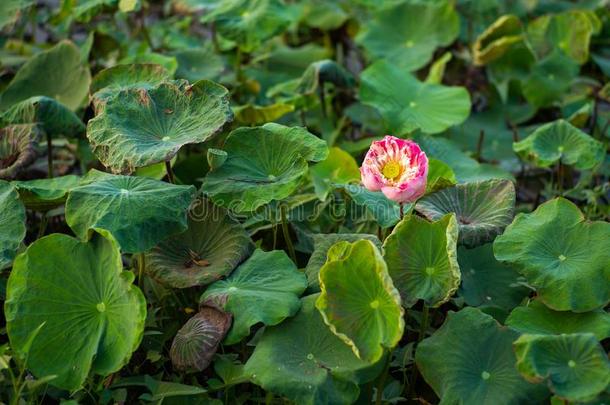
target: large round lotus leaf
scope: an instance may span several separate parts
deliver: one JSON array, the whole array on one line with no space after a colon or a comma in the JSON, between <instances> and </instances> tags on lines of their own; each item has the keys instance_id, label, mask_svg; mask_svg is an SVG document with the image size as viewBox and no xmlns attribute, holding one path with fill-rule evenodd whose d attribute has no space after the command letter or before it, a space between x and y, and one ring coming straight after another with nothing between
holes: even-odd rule
<instances>
[{"instance_id":1,"label":"large round lotus leaf","mask_svg":"<svg viewBox=\"0 0 610 405\"><path fill-rule=\"evenodd\" d=\"M577 333L593 333L600 341L610 336L610 314L601 309L599 310L582 313L575 313L567 311L555 311L547 307L538 300L533 300L526 305L515 308L506 320L506 325L524 334L549 334L553 335Z\"/></svg>"},{"instance_id":2,"label":"large round lotus leaf","mask_svg":"<svg viewBox=\"0 0 610 405\"><path fill-rule=\"evenodd\" d=\"M0 179L11 179L17 176L20 171L33 163L37 157L36 144L41 136L41 132L38 126L34 124L20 124L16 125L11 125L0 129Z\"/></svg>"},{"instance_id":3,"label":"large round lotus leaf","mask_svg":"<svg viewBox=\"0 0 610 405\"><path fill-rule=\"evenodd\" d=\"M477 246L494 240L512 220L515 206L515 186L510 180L487 180L478 182L459 184L428 195L418 201L416 210L429 219L436 220L449 213L455 213L459 227L459 243L469 247Z\"/></svg>"},{"instance_id":4,"label":"large round lotus leaf","mask_svg":"<svg viewBox=\"0 0 610 405\"><path fill-rule=\"evenodd\" d=\"M389 273L401 294L404 307L411 307L421 298L429 306L436 307L449 300L459 287L460 279L460 270L457 260L457 246L458 228L455 215L449 214L435 222L430 222L415 215L409 215L399 222L384 242L384 258L387 264Z\"/></svg>"},{"instance_id":5,"label":"large round lotus leaf","mask_svg":"<svg viewBox=\"0 0 610 405\"><path fill-rule=\"evenodd\" d=\"M29 339L38 330L28 351L27 368L38 378L56 375L49 383L68 390L75 390L81 387L90 372L104 376L117 371L127 363L132 353L138 346L142 337L146 315L146 302L142 293L132 282L134 278L133 273L123 271L121 256L118 245L106 231L93 234L89 242L83 242L63 234L55 234L41 238L29 246L25 252L17 257L8 281L5 311L11 347L19 352L26 348Z\"/></svg>"},{"instance_id":6,"label":"large round lotus leaf","mask_svg":"<svg viewBox=\"0 0 610 405\"><path fill-rule=\"evenodd\" d=\"M90 92L93 96L94 102L97 108L106 100L110 98L116 93L129 88L150 88L170 79L170 75L164 67L154 64L120 64L101 71L94 76L90 88Z\"/></svg>"},{"instance_id":7,"label":"large round lotus leaf","mask_svg":"<svg viewBox=\"0 0 610 405\"><path fill-rule=\"evenodd\" d=\"M18 124L25 124L34 123L39 125L44 130L46 134L53 136L62 135L70 137L75 137L85 132L85 126L78 116L71 110L54 99L44 96L34 96L18 103L14 105L0 116L0 121L3 125Z\"/></svg>"},{"instance_id":8,"label":"large round lotus leaf","mask_svg":"<svg viewBox=\"0 0 610 405\"><path fill-rule=\"evenodd\" d=\"M377 236L368 234L315 234L313 236L314 250L310 257L305 270L307 277L309 289L316 292L320 292L319 285L319 271L325 263L327 259L327 253L332 246L341 241L354 242L363 239L371 241L379 250L383 247Z\"/></svg>"},{"instance_id":9,"label":"large round lotus leaf","mask_svg":"<svg viewBox=\"0 0 610 405\"><path fill-rule=\"evenodd\" d=\"M283 32L291 22L291 14L288 6L279 0L234 0L226 2L204 17L204 21L213 21L217 32L226 38L236 42L241 49L246 52L251 52L267 40Z\"/></svg>"},{"instance_id":10,"label":"large round lotus leaf","mask_svg":"<svg viewBox=\"0 0 610 405\"><path fill-rule=\"evenodd\" d=\"M178 67L175 74L176 78L186 79L191 82L195 82L202 79L215 80L219 79L225 68L222 56L215 52L212 41L203 43L201 47L180 49L170 54L175 57L178 63Z\"/></svg>"},{"instance_id":11,"label":"large round lotus leaf","mask_svg":"<svg viewBox=\"0 0 610 405\"><path fill-rule=\"evenodd\" d=\"M164 82L149 88L129 88L118 91L106 101L101 113L88 122L87 132L93 151L103 164L116 172L132 172L135 168L169 160L175 156L180 148L187 144L204 142L218 131L228 121L232 120L232 113L228 103L227 91L223 86L204 80L191 85L184 81Z\"/></svg>"},{"instance_id":12,"label":"large round lotus leaf","mask_svg":"<svg viewBox=\"0 0 610 405\"><path fill-rule=\"evenodd\" d=\"M610 224L605 222L588 222L575 204L563 198L556 198L541 205L531 214L518 214L512 224L507 227L503 235L499 236L494 243L494 254L497 259L515 264L526 278L529 284L535 287L542 301L551 308L560 311L584 312L603 307L610 301L610 265L610 251L607 247L610 240Z\"/></svg>"},{"instance_id":13,"label":"large round lotus leaf","mask_svg":"<svg viewBox=\"0 0 610 405\"><path fill-rule=\"evenodd\" d=\"M231 315L213 306L202 306L197 314L188 320L184 326L178 331L172 343L170 351L170 355L173 365L180 370L189 370L202 371L208 367L214 356L220 344L231 326Z\"/></svg>"},{"instance_id":14,"label":"large round lotus leaf","mask_svg":"<svg viewBox=\"0 0 610 405\"><path fill-rule=\"evenodd\" d=\"M532 291L518 283L519 273L510 266L496 260L493 253L492 244L486 244L469 250L460 246L458 250L458 262L460 267L462 281L459 291L459 295L464 298L466 304L470 306L494 306L509 311L520 303Z\"/></svg>"},{"instance_id":15,"label":"large round lotus leaf","mask_svg":"<svg viewBox=\"0 0 610 405\"><path fill-rule=\"evenodd\" d=\"M361 76L360 98L363 104L369 105L378 109L384 120L386 128L391 132L400 135L406 134L418 129L426 133L436 133L444 131L450 126L460 124L469 116L471 106L469 93L462 87L450 87L418 81L415 77L396 66L384 60L380 60L367 68Z\"/></svg>"},{"instance_id":16,"label":"large round lotus leaf","mask_svg":"<svg viewBox=\"0 0 610 405\"><path fill-rule=\"evenodd\" d=\"M229 134L223 149L228 155L227 160L220 166L211 170L207 175L201 189L210 195L213 201L219 205L226 206L237 212L252 211L274 200L281 200L289 196L298 186L308 168L307 161L320 161L325 159L328 154L326 142L300 127L288 127L278 124L270 123L261 127L239 128Z\"/></svg>"},{"instance_id":17,"label":"large round lotus leaf","mask_svg":"<svg viewBox=\"0 0 610 405\"><path fill-rule=\"evenodd\" d=\"M528 37L529 41L538 54L542 56L551 50L555 49L559 49L579 64L583 64L587 62L589 58L589 48L591 36L599 32L601 26L601 22L594 11L584 10L569 10L562 13L544 15L530 22L527 27Z\"/></svg>"},{"instance_id":18,"label":"large round lotus leaf","mask_svg":"<svg viewBox=\"0 0 610 405\"><path fill-rule=\"evenodd\" d=\"M361 177L358 165L353 157L348 153L337 147L331 147L327 158L323 161L313 165L310 169L312 180L316 194L321 201L324 201L335 184L346 184L359 182Z\"/></svg>"},{"instance_id":19,"label":"large round lotus leaf","mask_svg":"<svg viewBox=\"0 0 610 405\"><path fill-rule=\"evenodd\" d=\"M379 371L379 367L372 366L357 358L347 345L331 332L325 324L318 310L313 306L318 294L308 296L302 299L301 309L294 318L289 319L277 326L266 328L255 349L245 366L245 374L249 376L253 382L261 386L266 390L286 397L298 404L306 405L329 404L352 404L359 396L359 383L365 383L376 377L374 371Z\"/></svg>"},{"instance_id":20,"label":"large round lotus leaf","mask_svg":"<svg viewBox=\"0 0 610 405\"><path fill-rule=\"evenodd\" d=\"M382 256L377 247L370 240L360 240L353 243L342 241L332 246L328 253L328 258L324 266L320 269L319 278L321 292L316 304L330 330L350 346L358 358L370 363L376 363L384 354L385 349L391 349L396 346L402 337L404 330L403 310L399 293L393 284Z\"/></svg>"},{"instance_id":21,"label":"large round lotus leaf","mask_svg":"<svg viewBox=\"0 0 610 405\"><path fill-rule=\"evenodd\" d=\"M358 41L374 59L384 59L397 66L403 71L414 71L426 65L430 60L437 47L450 45L459 34L459 17L454 7L454 3L446 0L434 1L424 1L410 0L389 8L383 9L377 13L373 19L363 26L364 30L358 37Z\"/></svg>"},{"instance_id":22,"label":"large round lotus leaf","mask_svg":"<svg viewBox=\"0 0 610 405\"><path fill-rule=\"evenodd\" d=\"M62 41L51 49L38 53L22 66L2 94L0 100L0 110L6 109L19 102L34 96L47 96L54 99L73 110L79 107L86 97L91 79L89 68L82 62L80 49L69 41Z\"/></svg>"},{"instance_id":23,"label":"large round lotus leaf","mask_svg":"<svg viewBox=\"0 0 610 405\"><path fill-rule=\"evenodd\" d=\"M355 184L344 185L344 188L347 193L357 205L364 206L373 217L380 227L387 228L395 225L401 219L400 212L400 205L389 199L380 191L371 191L362 186ZM411 205L405 205L404 210L407 212Z\"/></svg>"},{"instance_id":24,"label":"large round lotus leaf","mask_svg":"<svg viewBox=\"0 0 610 405\"><path fill-rule=\"evenodd\" d=\"M227 279L219 281L211 285L200 298L203 303L212 302L233 315L234 319L233 325L228 335L223 343L227 345L237 343L250 334L250 327L260 322L266 325L277 325L286 318L294 315L299 309L301 304L299 298L307 286L305 275L298 271L297 267L283 251L265 252L257 249L252 256L235 270Z\"/></svg>"},{"instance_id":25,"label":"large round lotus leaf","mask_svg":"<svg viewBox=\"0 0 610 405\"><path fill-rule=\"evenodd\" d=\"M75 175L68 175L47 179L39 179L24 181L13 181L12 183L19 193L21 199L27 208L42 211L47 211L64 203L70 190L78 186L80 182L80 177Z\"/></svg>"},{"instance_id":26,"label":"large round lotus leaf","mask_svg":"<svg viewBox=\"0 0 610 405\"><path fill-rule=\"evenodd\" d=\"M207 285L229 274L240 263L250 255L254 246L248 234L239 222L232 218L225 209L214 205L207 200L198 200L189 212L188 219L188 229L184 232L173 236L163 241L145 255L146 270L149 275L160 282L175 288L183 288L200 285Z\"/></svg>"},{"instance_id":27,"label":"large round lotus leaf","mask_svg":"<svg viewBox=\"0 0 610 405\"><path fill-rule=\"evenodd\" d=\"M85 239L91 229L101 228L110 231L119 243L122 251L129 253L143 252L153 247L162 240L187 229L187 211L195 195L195 188L191 186L180 186L145 178L113 175L92 170L83 180L82 185L71 190L66 203L66 221L78 237Z\"/></svg>"},{"instance_id":28,"label":"large round lotus leaf","mask_svg":"<svg viewBox=\"0 0 610 405\"><path fill-rule=\"evenodd\" d=\"M529 383L521 377L515 367L516 359L512 347L513 341L518 337L518 333L500 325L490 316L475 308L467 307L457 312L449 312L445 323L430 337L424 340L418 345L415 358L417 366L426 381L440 398L442 404L502 404L511 405L540 403L541 387Z\"/></svg>"},{"instance_id":29,"label":"large round lotus leaf","mask_svg":"<svg viewBox=\"0 0 610 405\"><path fill-rule=\"evenodd\" d=\"M563 52L556 50L538 62L532 69L529 75L522 84L522 91L525 98L531 105L538 108L551 106L555 103L562 100L566 92L568 92L580 70L578 64L565 55Z\"/></svg>"},{"instance_id":30,"label":"large round lotus leaf","mask_svg":"<svg viewBox=\"0 0 610 405\"><path fill-rule=\"evenodd\" d=\"M2 231L0 233L0 271L10 265L20 244L25 237L26 233L26 219L25 208L20 200L17 192L10 183L0 180L0 228Z\"/></svg>"},{"instance_id":31,"label":"large round lotus leaf","mask_svg":"<svg viewBox=\"0 0 610 405\"><path fill-rule=\"evenodd\" d=\"M557 395L570 401L587 401L593 399L607 388L610 383L610 362L606 353L593 334L587 333L576 333L574 334L548 335L522 335L514 343L514 347L517 358L517 368L525 378L533 382L547 381L551 391Z\"/></svg>"},{"instance_id":32,"label":"large round lotus leaf","mask_svg":"<svg viewBox=\"0 0 610 405\"><path fill-rule=\"evenodd\" d=\"M473 46L473 51L474 63L478 65L485 65L503 56L509 48L518 42L524 41L523 30L522 24L518 17L511 15L505 15L500 17L482 33L478 36Z\"/></svg>"},{"instance_id":33,"label":"large round lotus leaf","mask_svg":"<svg viewBox=\"0 0 610 405\"><path fill-rule=\"evenodd\" d=\"M19 17L24 9L35 3L34 0L5 0L0 3L0 30L6 26L14 23Z\"/></svg>"},{"instance_id":34,"label":"large round lotus leaf","mask_svg":"<svg viewBox=\"0 0 610 405\"><path fill-rule=\"evenodd\" d=\"M566 165L571 165L578 169L590 169L602 162L605 155L605 145L564 120L558 120L541 126L526 138L519 142L514 143L513 147L516 153L540 167L548 167L560 161Z\"/></svg>"}]
</instances>

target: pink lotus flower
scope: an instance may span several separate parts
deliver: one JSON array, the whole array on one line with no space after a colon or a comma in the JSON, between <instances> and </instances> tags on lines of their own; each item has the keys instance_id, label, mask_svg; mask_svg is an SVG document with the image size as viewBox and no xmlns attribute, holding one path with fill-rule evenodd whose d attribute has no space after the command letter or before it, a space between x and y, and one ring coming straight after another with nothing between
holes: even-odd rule
<instances>
[{"instance_id":1,"label":"pink lotus flower","mask_svg":"<svg viewBox=\"0 0 610 405\"><path fill-rule=\"evenodd\" d=\"M388 135L383 140L373 142L360 169L362 182L367 189L373 191L382 191L386 197L399 203L414 202L425 193L428 171L428 160L426 155L415 142Z\"/></svg>"}]
</instances>

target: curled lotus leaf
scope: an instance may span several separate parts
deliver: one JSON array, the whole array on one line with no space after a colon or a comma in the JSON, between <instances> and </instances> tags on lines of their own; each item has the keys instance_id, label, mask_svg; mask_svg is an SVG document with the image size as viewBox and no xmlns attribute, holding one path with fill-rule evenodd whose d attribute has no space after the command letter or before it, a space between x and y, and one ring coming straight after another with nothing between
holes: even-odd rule
<instances>
[{"instance_id":1,"label":"curled lotus leaf","mask_svg":"<svg viewBox=\"0 0 610 405\"><path fill-rule=\"evenodd\" d=\"M64 203L70 190L80 185L80 177L75 175L67 175L46 179L38 179L23 181L13 181L12 183L19 193L21 199L28 209L32 209L40 211L47 211L56 207Z\"/></svg>"},{"instance_id":2,"label":"curled lotus leaf","mask_svg":"<svg viewBox=\"0 0 610 405\"><path fill-rule=\"evenodd\" d=\"M513 15L504 15L499 18L482 33L477 38L473 46L474 63L478 65L485 65L494 61L501 57L506 53L508 49L516 43L526 40L523 34L523 25L517 16Z\"/></svg>"},{"instance_id":3,"label":"curled lotus leaf","mask_svg":"<svg viewBox=\"0 0 610 405\"><path fill-rule=\"evenodd\" d=\"M16 177L20 171L34 163L38 155L36 145L41 135L41 130L36 124L17 124L4 127L0 129L0 179L12 179Z\"/></svg>"},{"instance_id":4,"label":"curled lotus leaf","mask_svg":"<svg viewBox=\"0 0 610 405\"><path fill-rule=\"evenodd\" d=\"M172 363L178 370L193 371L201 371L207 368L210 364L220 344L231 326L232 317L230 313L225 312L213 306L205 305L200 308L198 313L187 321L185 325L178 331L172 343L170 351L170 355Z\"/></svg>"},{"instance_id":5,"label":"curled lotus leaf","mask_svg":"<svg viewBox=\"0 0 610 405\"><path fill-rule=\"evenodd\" d=\"M184 81L163 82L147 88L128 88L117 91L105 103L104 107L98 115L88 123L87 134L94 153L103 164L118 173L129 173L140 167L147 166L172 159L183 145L204 142L222 128L224 124L232 119L233 115L229 106L228 93L224 87L207 80L203 80L191 85Z\"/></svg>"},{"instance_id":6,"label":"curled lotus leaf","mask_svg":"<svg viewBox=\"0 0 610 405\"><path fill-rule=\"evenodd\" d=\"M12 185L6 181L0 180L0 229L3 229L0 233L0 270L10 266L21 243L26 235L26 213L25 208L19 199L19 195Z\"/></svg>"}]
</instances>

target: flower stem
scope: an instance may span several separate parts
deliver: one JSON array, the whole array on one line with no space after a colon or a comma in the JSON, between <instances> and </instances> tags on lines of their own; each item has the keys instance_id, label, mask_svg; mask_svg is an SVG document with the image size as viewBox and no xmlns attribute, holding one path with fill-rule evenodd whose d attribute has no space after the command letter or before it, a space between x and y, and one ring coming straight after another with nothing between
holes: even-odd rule
<instances>
[{"instance_id":1,"label":"flower stem","mask_svg":"<svg viewBox=\"0 0 610 405\"><path fill-rule=\"evenodd\" d=\"M170 161L166 161L165 164L167 175L169 183L175 184L174 176Z\"/></svg>"},{"instance_id":2,"label":"flower stem","mask_svg":"<svg viewBox=\"0 0 610 405\"><path fill-rule=\"evenodd\" d=\"M48 174L48 178L52 178L54 177L53 168L53 164L52 139L50 135L46 133L47 147L47 154Z\"/></svg>"},{"instance_id":3,"label":"flower stem","mask_svg":"<svg viewBox=\"0 0 610 405\"><path fill-rule=\"evenodd\" d=\"M283 235L291 258L296 265L296 261L297 263L294 247L291 240L289 232L288 224L286 216L286 207L283 205L281 205L280 208L282 224Z\"/></svg>"},{"instance_id":4,"label":"flower stem","mask_svg":"<svg viewBox=\"0 0 610 405\"><path fill-rule=\"evenodd\" d=\"M399 203L400 211L400 219L402 220L404 217L404 203Z\"/></svg>"},{"instance_id":5,"label":"flower stem","mask_svg":"<svg viewBox=\"0 0 610 405\"><path fill-rule=\"evenodd\" d=\"M379 378L378 384L377 387L375 404L377 405L381 405L382 403L383 395L383 391L385 384L385 382L389 373L390 363L391 359L391 355L392 354L388 353L383 372Z\"/></svg>"},{"instance_id":6,"label":"flower stem","mask_svg":"<svg viewBox=\"0 0 610 405\"><path fill-rule=\"evenodd\" d=\"M44 236L47 226L48 222L47 212L44 212L42 215L39 227L39 231L37 237L37 239L39 239L43 236Z\"/></svg>"}]
</instances>

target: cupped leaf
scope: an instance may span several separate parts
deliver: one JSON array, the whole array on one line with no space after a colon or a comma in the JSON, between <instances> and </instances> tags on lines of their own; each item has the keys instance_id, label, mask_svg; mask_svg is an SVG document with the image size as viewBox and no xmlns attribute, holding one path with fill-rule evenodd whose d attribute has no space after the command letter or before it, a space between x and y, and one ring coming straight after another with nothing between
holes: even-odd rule
<instances>
[{"instance_id":1,"label":"cupped leaf","mask_svg":"<svg viewBox=\"0 0 610 405\"><path fill-rule=\"evenodd\" d=\"M227 275L253 251L254 246L248 234L239 222L232 218L224 208L218 207L207 200L202 199L193 204L188 214L188 229L161 242L153 249L145 254L145 267L148 274L159 282L175 288L183 288L209 284Z\"/></svg>"},{"instance_id":2,"label":"cupped leaf","mask_svg":"<svg viewBox=\"0 0 610 405\"><path fill-rule=\"evenodd\" d=\"M221 166L210 171L203 182L202 190L210 195L213 201L217 204L230 207L234 211L241 212L252 211L272 201L286 198L296 189L300 181L307 172L307 161L320 161L325 159L328 154L326 142L300 127L288 127L278 124L271 123L260 127L240 128L230 133L224 145L224 150L228 155L227 159Z\"/></svg>"},{"instance_id":3,"label":"cupped leaf","mask_svg":"<svg viewBox=\"0 0 610 405\"><path fill-rule=\"evenodd\" d=\"M2 94L0 100L0 110L6 109L19 102L34 96L46 96L55 99L62 104L73 110L79 107L86 97L91 79L88 67L82 63L80 49L70 41L62 41L51 49L38 53L25 63L20 69Z\"/></svg>"},{"instance_id":4,"label":"cupped leaf","mask_svg":"<svg viewBox=\"0 0 610 405\"><path fill-rule=\"evenodd\" d=\"M222 4L202 19L206 22L214 21L216 30L224 37L236 42L241 49L246 52L252 52L265 41L283 32L291 22L291 14L288 6L279 0L231 0Z\"/></svg>"},{"instance_id":5,"label":"cupped leaf","mask_svg":"<svg viewBox=\"0 0 610 405\"><path fill-rule=\"evenodd\" d=\"M319 271L325 263L327 259L327 254L330 248L337 243L342 241L353 242L363 239L371 241L379 250L383 247L377 236L366 234L315 234L313 236L314 250L310 257L305 270L307 277L309 289L316 292L320 292L319 285Z\"/></svg>"},{"instance_id":6,"label":"cupped leaf","mask_svg":"<svg viewBox=\"0 0 610 405\"><path fill-rule=\"evenodd\" d=\"M582 313L575 313L567 311L555 311L547 307L538 300L533 300L526 305L515 308L506 320L506 325L524 334L554 335L578 333L593 333L599 341L610 337L610 314L602 310L593 311Z\"/></svg>"},{"instance_id":7,"label":"cupped leaf","mask_svg":"<svg viewBox=\"0 0 610 405\"><path fill-rule=\"evenodd\" d=\"M466 307L458 312L449 312L445 323L430 337L424 340L418 345L415 358L417 366L423 377L440 398L442 404L511 404L540 403L540 387L529 383L520 376L515 367L516 359L512 347L513 341L518 337L518 333L507 328L502 327L490 316L475 308Z\"/></svg>"},{"instance_id":8,"label":"cupped leaf","mask_svg":"<svg viewBox=\"0 0 610 405\"><path fill-rule=\"evenodd\" d=\"M503 56L509 48L510 48L516 43L524 41L523 28L522 24L518 17L514 15L505 15L500 17L481 34L477 38L473 46L474 63L477 65L485 65Z\"/></svg>"},{"instance_id":9,"label":"cupped leaf","mask_svg":"<svg viewBox=\"0 0 610 405\"><path fill-rule=\"evenodd\" d=\"M104 376L117 371L127 363L132 353L138 346L142 338L146 313L146 301L138 287L132 285L134 277L133 273L123 271L121 256L117 242L106 232L93 234L89 241L83 242L63 234L55 234L44 237L31 244L25 252L17 257L8 281L5 309L8 333L12 348L19 352L25 349L32 332L40 329L32 342L27 354L27 367L37 377L56 376L49 384L68 390L76 390L82 386L90 372Z\"/></svg>"},{"instance_id":10,"label":"cupped leaf","mask_svg":"<svg viewBox=\"0 0 610 405\"><path fill-rule=\"evenodd\" d=\"M396 346L402 337L404 330L403 310L400 295L393 284L382 256L377 247L370 240L360 240L352 243L346 241L338 242L329 249L326 262L319 272L319 278L321 293L316 302L316 306L332 332L352 348L357 357L369 363L374 363L381 359L386 349L391 349Z\"/></svg>"},{"instance_id":11,"label":"cupped leaf","mask_svg":"<svg viewBox=\"0 0 610 405\"><path fill-rule=\"evenodd\" d=\"M148 88L126 88L115 93L106 101L103 109L96 117L88 122L87 135L91 143L93 151L102 163L116 172L132 172L138 167L146 166L172 159L183 145L203 142L215 134L224 124L232 119L232 113L229 106L226 88L209 81L203 80L191 85L184 81L164 82Z\"/></svg>"},{"instance_id":12,"label":"cupped leaf","mask_svg":"<svg viewBox=\"0 0 610 405\"><path fill-rule=\"evenodd\" d=\"M0 180L0 229L3 229L0 233L0 270L10 266L15 256L15 254L26 234L26 218L25 209L19 198L18 193L10 183Z\"/></svg>"},{"instance_id":13,"label":"cupped leaf","mask_svg":"<svg viewBox=\"0 0 610 405\"><path fill-rule=\"evenodd\" d=\"M590 169L602 162L605 155L605 146L600 142L564 120L559 120L542 125L526 138L513 144L514 151L524 158L530 160L536 165L542 167L548 167L560 161L564 164L573 166L578 169Z\"/></svg>"},{"instance_id":14,"label":"cupped leaf","mask_svg":"<svg viewBox=\"0 0 610 405\"><path fill-rule=\"evenodd\" d=\"M237 107L234 110L236 120L241 123L249 125L260 125L277 120L286 114L294 110L294 106L290 104L278 103L265 106L261 106L249 104Z\"/></svg>"},{"instance_id":15,"label":"cupped leaf","mask_svg":"<svg viewBox=\"0 0 610 405\"><path fill-rule=\"evenodd\" d=\"M85 240L91 229L106 229L115 237L124 252L130 253L143 252L153 247L162 240L187 229L187 211L195 195L195 188L191 186L180 186L145 178L113 175L93 170L82 181L82 185L71 190L66 203L66 221L78 237Z\"/></svg>"},{"instance_id":16,"label":"cupped leaf","mask_svg":"<svg viewBox=\"0 0 610 405\"><path fill-rule=\"evenodd\" d=\"M513 218L516 195L514 184L508 180L487 180L484 181L460 184L435 192L424 197L417 202L415 209L427 218L435 221L448 213L455 212L459 228L459 243L469 247L477 246L494 240L497 235L501 233Z\"/></svg>"},{"instance_id":17,"label":"cupped leaf","mask_svg":"<svg viewBox=\"0 0 610 405\"><path fill-rule=\"evenodd\" d=\"M16 177L21 170L29 166L34 162L38 155L36 148L36 144L41 136L40 128L34 124L18 124L5 127L0 129L0 179L11 179Z\"/></svg>"},{"instance_id":18,"label":"cupped leaf","mask_svg":"<svg viewBox=\"0 0 610 405\"><path fill-rule=\"evenodd\" d=\"M357 205L364 206L373 217L380 227L387 228L395 225L401 218L399 204L389 199L379 191L371 191L362 186L355 184L348 184L343 187L347 193ZM412 205L405 205L404 210L408 211Z\"/></svg>"},{"instance_id":19,"label":"cupped leaf","mask_svg":"<svg viewBox=\"0 0 610 405\"><path fill-rule=\"evenodd\" d=\"M555 310L562 311L586 312L607 305L610 300L610 265L610 251L606 248L610 239L610 224L605 222L588 222L577 206L563 198L556 198L541 205L531 214L518 214L502 235L494 241L494 254L497 259L515 264L531 286L536 288L540 298L546 305Z\"/></svg>"},{"instance_id":20,"label":"cupped leaf","mask_svg":"<svg viewBox=\"0 0 610 405\"><path fill-rule=\"evenodd\" d=\"M162 66L155 64L121 64L108 68L104 69L94 76L90 88L96 110L106 100L122 90L140 88L152 88L171 78L169 72Z\"/></svg>"},{"instance_id":21,"label":"cupped leaf","mask_svg":"<svg viewBox=\"0 0 610 405\"><path fill-rule=\"evenodd\" d=\"M460 266L462 281L459 291L459 295L464 298L465 303L470 306L485 307L490 306L497 307L509 312L531 293L529 289L519 284L519 273L510 266L496 260L493 253L492 244L486 244L472 249L460 247L458 251L458 262Z\"/></svg>"},{"instance_id":22,"label":"cupped leaf","mask_svg":"<svg viewBox=\"0 0 610 405\"><path fill-rule=\"evenodd\" d=\"M367 21L362 32L357 39L364 47L373 59L384 59L404 70L411 71L417 70L428 63L437 47L450 45L456 38L459 32L459 17L452 2L444 0L424 2L413 0L409 0L380 10L371 21ZM416 21L411 19L416 17Z\"/></svg>"},{"instance_id":23,"label":"cupped leaf","mask_svg":"<svg viewBox=\"0 0 610 405\"><path fill-rule=\"evenodd\" d=\"M218 281L210 286L200 298L203 303L212 302L233 315L234 319L233 326L223 343L229 345L237 343L250 334L250 327L258 323L266 325L277 325L286 318L294 315L299 309L301 304L299 298L307 286L305 275L300 272L290 258L282 251L265 252L257 249L252 256L235 270L227 279Z\"/></svg>"},{"instance_id":24,"label":"cupped leaf","mask_svg":"<svg viewBox=\"0 0 610 405\"><path fill-rule=\"evenodd\" d=\"M610 362L603 348L598 342L596 337L589 333L578 333L574 334L548 335L522 335L514 343L514 347L517 358L517 368L522 375L530 381L537 382L546 380L552 392L568 401L587 401L593 399L607 388L610 383Z\"/></svg>"},{"instance_id":25,"label":"cupped leaf","mask_svg":"<svg viewBox=\"0 0 610 405\"><path fill-rule=\"evenodd\" d=\"M441 132L453 125L459 124L467 118L470 112L470 96L464 87L450 87L434 84L420 82L413 76L386 61L382 60L375 63L367 68L361 76L360 98L363 104L369 105L378 109L383 118L388 130L398 135L403 135L418 129L426 133L436 133Z\"/></svg>"},{"instance_id":26,"label":"cupped leaf","mask_svg":"<svg viewBox=\"0 0 610 405\"><path fill-rule=\"evenodd\" d=\"M207 368L210 364L220 344L231 326L231 314L225 312L213 306L206 306L201 307L196 315L189 319L186 323L177 333L172 343L170 351L170 356L173 364L178 370L195 371L201 371Z\"/></svg>"},{"instance_id":27,"label":"cupped leaf","mask_svg":"<svg viewBox=\"0 0 610 405\"><path fill-rule=\"evenodd\" d=\"M311 176L316 194L321 201L324 201L332 189L334 184L348 184L360 181L360 171L358 165L353 157L348 153L337 147L331 147L328 156L325 160L313 165L310 169Z\"/></svg>"},{"instance_id":28,"label":"cupped leaf","mask_svg":"<svg viewBox=\"0 0 610 405\"><path fill-rule=\"evenodd\" d=\"M246 363L244 372L255 383L261 386L266 390L286 397L296 403L303 405L353 403L359 396L358 384L365 383L374 378L379 369L357 358L347 345L331 332L324 323L321 315L314 305L318 295L303 297L301 308L295 317L289 319L277 326L266 328L253 353Z\"/></svg>"},{"instance_id":29,"label":"cupped leaf","mask_svg":"<svg viewBox=\"0 0 610 405\"><path fill-rule=\"evenodd\" d=\"M336 86L346 88L355 86L355 80L351 73L333 60L326 59L312 63L305 71L301 77L297 87L298 92L306 94L311 94L316 92L320 86L322 86L327 82L332 83Z\"/></svg>"},{"instance_id":30,"label":"cupped leaf","mask_svg":"<svg viewBox=\"0 0 610 405\"><path fill-rule=\"evenodd\" d=\"M80 184L80 177L75 175L67 175L48 179L39 179L24 181L13 181L12 183L19 193L21 199L28 209L32 209L42 211L47 211L64 203L70 190L76 187Z\"/></svg>"},{"instance_id":31,"label":"cupped leaf","mask_svg":"<svg viewBox=\"0 0 610 405\"><path fill-rule=\"evenodd\" d=\"M37 124L43 129L45 133L54 137L59 135L63 135L69 137L75 137L85 132L85 126L78 116L68 108L52 98L44 96L35 96L29 98L14 105L0 116L0 121L3 125L18 124Z\"/></svg>"},{"instance_id":32,"label":"cupped leaf","mask_svg":"<svg viewBox=\"0 0 610 405\"><path fill-rule=\"evenodd\" d=\"M457 290L460 282L460 270L457 260L457 246L458 228L455 215L449 214L435 222L431 222L414 215L409 215L399 222L384 242L384 257L391 277L400 292L405 307L411 307L421 298L429 306L436 307L449 300Z\"/></svg>"}]
</instances>

